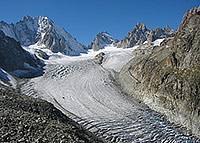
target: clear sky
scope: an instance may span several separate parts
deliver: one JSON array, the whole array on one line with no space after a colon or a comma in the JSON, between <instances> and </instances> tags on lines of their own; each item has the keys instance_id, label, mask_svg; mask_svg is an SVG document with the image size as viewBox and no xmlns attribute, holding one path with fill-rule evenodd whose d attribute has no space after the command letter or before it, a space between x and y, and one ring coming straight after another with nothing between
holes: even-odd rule
<instances>
[{"instance_id":1,"label":"clear sky","mask_svg":"<svg viewBox=\"0 0 200 143\"><path fill-rule=\"evenodd\" d=\"M65 28L68 32L80 42L87 45L92 41L97 33L105 30L109 32L114 38L120 39L124 38L127 33L135 26L137 22L142 22L146 24L147 28L152 29L158 26L162 28L167 24L173 29L177 29L180 23L185 12L190 9L194 7L198 7L200 4L200 0L0 0L1 5L0 12L0 20L3 20L8 23L14 23L22 19L23 16L28 15L33 17L40 16L46 16L53 20L55 24Z\"/></svg>"}]
</instances>

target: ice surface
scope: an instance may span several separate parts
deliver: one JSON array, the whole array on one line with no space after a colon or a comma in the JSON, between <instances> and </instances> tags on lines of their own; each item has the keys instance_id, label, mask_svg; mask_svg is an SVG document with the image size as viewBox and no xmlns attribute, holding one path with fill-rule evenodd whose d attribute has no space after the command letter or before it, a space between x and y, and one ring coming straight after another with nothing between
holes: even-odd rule
<instances>
[{"instance_id":1,"label":"ice surface","mask_svg":"<svg viewBox=\"0 0 200 143\"><path fill-rule=\"evenodd\" d=\"M99 136L106 138L111 141L116 142L139 142L144 141L148 142L163 141L169 142L170 141L175 141L179 142L184 141L192 141L192 140L178 131L167 122L161 118L159 114L153 112L145 106L140 104L128 97L120 90L119 86L115 80L115 74L112 70L119 71L122 67L132 56L132 52L136 47L128 49L120 49L111 45L96 52L89 50L88 54L82 54L79 56L66 56L60 53L53 53L44 47L40 47L36 45L32 45L32 47L26 47L27 50L33 50L39 48L44 51L50 56L49 60L45 60L45 72L43 76L32 79L27 83L22 85L22 92L28 95L45 99L52 103L63 112L89 130ZM106 54L102 65L96 64L93 60L94 56L102 51Z\"/></svg>"}]
</instances>

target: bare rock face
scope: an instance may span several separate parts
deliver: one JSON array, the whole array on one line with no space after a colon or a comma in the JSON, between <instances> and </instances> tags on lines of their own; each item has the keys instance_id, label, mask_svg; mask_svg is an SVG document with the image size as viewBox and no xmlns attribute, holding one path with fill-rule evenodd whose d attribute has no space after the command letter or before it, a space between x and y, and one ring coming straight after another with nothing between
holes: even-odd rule
<instances>
[{"instance_id":1,"label":"bare rock face","mask_svg":"<svg viewBox=\"0 0 200 143\"><path fill-rule=\"evenodd\" d=\"M175 31L173 31L167 24L164 29L162 29L158 27L152 30L149 30L144 23L137 23L137 25L127 34L125 38L114 44L115 45L120 48L128 48L133 47L133 46L142 44L146 41L152 42L156 40L156 39L160 39L164 38L173 37L175 35Z\"/></svg>"},{"instance_id":2,"label":"bare rock face","mask_svg":"<svg viewBox=\"0 0 200 143\"><path fill-rule=\"evenodd\" d=\"M145 24L143 22L142 24L138 23L137 24L125 37L125 38L120 41L117 45L119 47L127 48L132 47L136 45L137 45L141 44L147 40L147 36L146 38L147 33L151 32L147 29Z\"/></svg>"},{"instance_id":3,"label":"bare rock face","mask_svg":"<svg viewBox=\"0 0 200 143\"><path fill-rule=\"evenodd\" d=\"M175 31L172 30L169 26L170 25L167 25L163 28L165 29L162 29L158 27L152 30L151 30L149 35L147 35L147 38L149 42L155 41L157 39L161 39L170 37L174 37L175 35Z\"/></svg>"},{"instance_id":4,"label":"bare rock face","mask_svg":"<svg viewBox=\"0 0 200 143\"><path fill-rule=\"evenodd\" d=\"M103 59L104 59L105 54L106 53L102 52L98 54L94 57L94 59L95 63L100 64L102 64Z\"/></svg>"},{"instance_id":5,"label":"bare rock face","mask_svg":"<svg viewBox=\"0 0 200 143\"><path fill-rule=\"evenodd\" d=\"M191 129L192 133L199 137L200 137L200 69L200 17L199 13L195 13L189 18L187 20L183 19L183 23L179 28L174 38L167 39L162 42L161 46L155 47L151 53L149 54L134 58L126 65L124 67L120 73L119 79L125 91L147 104L151 108L166 115L169 120L174 122L179 123L188 128ZM194 8L192 11L196 11Z\"/></svg>"},{"instance_id":6,"label":"bare rock face","mask_svg":"<svg viewBox=\"0 0 200 143\"><path fill-rule=\"evenodd\" d=\"M35 55L42 58L42 59L47 60L49 59L49 57L46 53L39 49L35 50Z\"/></svg>"},{"instance_id":7,"label":"bare rock face","mask_svg":"<svg viewBox=\"0 0 200 143\"><path fill-rule=\"evenodd\" d=\"M99 51L97 50L102 49L106 46L113 43L114 39L108 32L104 31L105 32L101 32L97 34L93 42L94 43L91 43L88 47L88 49L93 49L95 51Z\"/></svg>"},{"instance_id":8,"label":"bare rock face","mask_svg":"<svg viewBox=\"0 0 200 143\"><path fill-rule=\"evenodd\" d=\"M182 21L180 25L179 29L183 27L183 26L189 18L196 14L200 14L200 5L197 9L196 7L191 9L187 11L183 17Z\"/></svg>"},{"instance_id":9,"label":"bare rock face","mask_svg":"<svg viewBox=\"0 0 200 143\"><path fill-rule=\"evenodd\" d=\"M14 39L7 36L1 31L0 32L0 67L3 69L8 72L12 72L16 70L28 70L36 68L40 68L43 64L42 63L37 57L33 56L32 56L27 52L20 46L19 42L16 42Z\"/></svg>"}]
</instances>

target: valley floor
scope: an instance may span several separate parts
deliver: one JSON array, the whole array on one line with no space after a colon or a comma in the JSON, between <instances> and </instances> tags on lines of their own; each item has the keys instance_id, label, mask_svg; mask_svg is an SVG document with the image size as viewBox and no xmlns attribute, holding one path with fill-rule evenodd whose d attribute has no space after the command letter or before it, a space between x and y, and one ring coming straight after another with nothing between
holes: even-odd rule
<instances>
[{"instance_id":1,"label":"valley floor","mask_svg":"<svg viewBox=\"0 0 200 143\"><path fill-rule=\"evenodd\" d=\"M98 53L91 52L88 54L83 55L79 57L64 57L60 58L52 57L46 64L43 76L31 79L28 81L23 83L21 87L21 92L28 95L41 98L51 102L58 108L68 116L76 121L84 127L98 136L114 142L191 142L195 142L195 141L183 133L179 127L171 124L163 119L159 114L152 111L144 105L130 99L121 91L119 86L115 80L115 72L118 72L122 66L132 58L132 54L131 53L134 48L130 49L118 49L114 47L109 47L100 51L105 53L105 57L102 65L96 64L93 60L94 55Z\"/></svg>"}]
</instances>

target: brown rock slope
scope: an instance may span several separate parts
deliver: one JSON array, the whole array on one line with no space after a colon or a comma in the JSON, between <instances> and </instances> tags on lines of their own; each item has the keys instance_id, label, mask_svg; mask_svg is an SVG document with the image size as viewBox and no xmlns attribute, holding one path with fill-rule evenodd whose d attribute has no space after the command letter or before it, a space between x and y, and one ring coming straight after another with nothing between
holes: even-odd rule
<instances>
[{"instance_id":1,"label":"brown rock slope","mask_svg":"<svg viewBox=\"0 0 200 143\"><path fill-rule=\"evenodd\" d=\"M40 99L36 99L26 96L21 95L16 93L4 90L0 88L0 142L35 142L41 143L45 142L50 143L48 142L59 143L88 143L103 142L89 132L84 129L79 125L67 117L60 111L51 104L45 101Z\"/></svg>"},{"instance_id":2,"label":"brown rock slope","mask_svg":"<svg viewBox=\"0 0 200 143\"><path fill-rule=\"evenodd\" d=\"M176 34L174 38L164 40L159 47L154 47L153 51L150 54L134 58L126 65L122 69L119 76L119 80L121 84L125 91L132 95L136 98L144 102L153 109L166 115L170 121L174 121L183 125L190 129L196 136L200 137L200 15L198 11L196 13L189 17L186 21L182 22L181 26Z\"/></svg>"}]
</instances>

